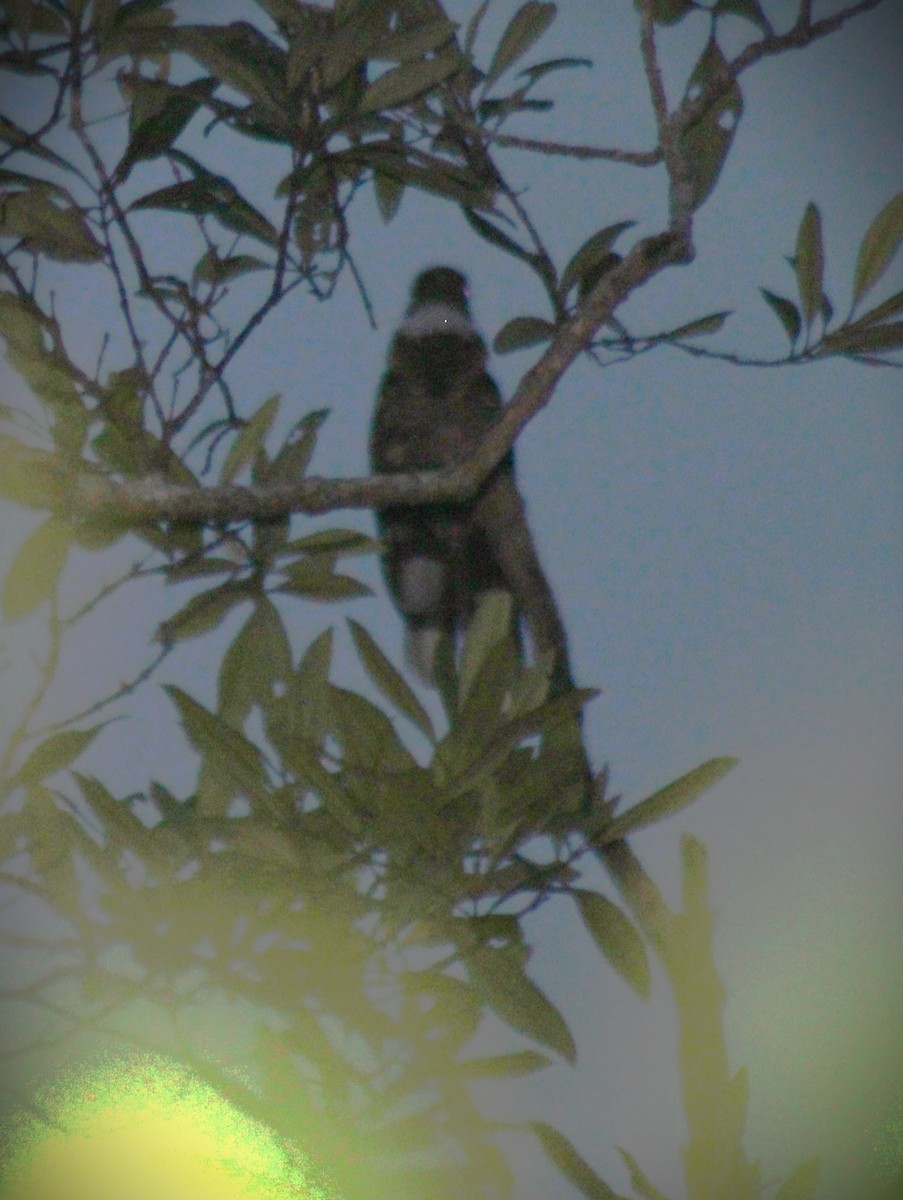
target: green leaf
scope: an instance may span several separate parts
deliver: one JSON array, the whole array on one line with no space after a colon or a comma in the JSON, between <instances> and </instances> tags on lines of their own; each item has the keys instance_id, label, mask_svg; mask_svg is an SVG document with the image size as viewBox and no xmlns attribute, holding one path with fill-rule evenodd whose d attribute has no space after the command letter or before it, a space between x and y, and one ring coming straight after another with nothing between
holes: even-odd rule
<instances>
[{"instance_id":1,"label":"green leaf","mask_svg":"<svg viewBox=\"0 0 903 1200\"><path fill-rule=\"evenodd\" d=\"M200 635L217 627L236 605L249 599L250 592L248 584L229 582L218 588L207 591L193 597L175 614L160 625L155 636L156 640L164 645Z\"/></svg>"},{"instance_id":2,"label":"green leaf","mask_svg":"<svg viewBox=\"0 0 903 1200\"><path fill-rule=\"evenodd\" d=\"M764 288L760 288L760 292L780 321L788 337L792 348L800 334L802 327L802 320L798 309L791 301Z\"/></svg>"},{"instance_id":3,"label":"green leaf","mask_svg":"<svg viewBox=\"0 0 903 1200\"><path fill-rule=\"evenodd\" d=\"M520 245L506 233L470 207L463 210L466 219L471 226L481 237L516 257L531 264L535 262L535 255Z\"/></svg>"},{"instance_id":4,"label":"green leaf","mask_svg":"<svg viewBox=\"0 0 903 1200\"><path fill-rule=\"evenodd\" d=\"M758 0L718 0L712 11L718 16L727 14L736 16L750 21L767 34L769 30L769 24L762 10Z\"/></svg>"},{"instance_id":5,"label":"green leaf","mask_svg":"<svg viewBox=\"0 0 903 1200\"><path fill-rule=\"evenodd\" d=\"M691 0L652 0L651 7L653 20L658 24L669 25L676 23L682 19L696 8L696 4Z\"/></svg>"},{"instance_id":6,"label":"green leaf","mask_svg":"<svg viewBox=\"0 0 903 1200\"><path fill-rule=\"evenodd\" d=\"M359 108L361 112L381 111L401 106L429 91L461 68L462 60L457 48L451 48L438 54L433 59L421 59L403 64L384 73L367 88L362 97Z\"/></svg>"},{"instance_id":7,"label":"green leaf","mask_svg":"<svg viewBox=\"0 0 903 1200\"><path fill-rule=\"evenodd\" d=\"M524 54L546 30L557 14L557 6L553 3L541 3L536 0L529 0L517 10L508 24L497 46L488 70L485 82L487 88L504 73L507 68Z\"/></svg>"},{"instance_id":8,"label":"green leaf","mask_svg":"<svg viewBox=\"0 0 903 1200\"><path fill-rule=\"evenodd\" d=\"M270 265L258 257L246 254L230 255L222 259L212 246L198 262L193 272L193 278L197 281L206 282L214 284L227 282L232 279L256 270L267 269Z\"/></svg>"},{"instance_id":9,"label":"green leaf","mask_svg":"<svg viewBox=\"0 0 903 1200\"><path fill-rule=\"evenodd\" d=\"M820 348L833 353L860 354L887 352L903 348L903 322L888 322L861 328L842 328L825 337Z\"/></svg>"},{"instance_id":10,"label":"green leaf","mask_svg":"<svg viewBox=\"0 0 903 1200\"><path fill-rule=\"evenodd\" d=\"M805 1161L797 1166L774 1194L773 1200L814 1200L817 1192L821 1174L821 1160L816 1158Z\"/></svg>"},{"instance_id":11,"label":"green leaf","mask_svg":"<svg viewBox=\"0 0 903 1200\"><path fill-rule=\"evenodd\" d=\"M612 260L612 245L620 234L636 223L632 221L625 221L608 226L600 230L584 242L570 260L561 275L560 286L561 295L565 296L571 288L589 274L593 273L601 265L607 266Z\"/></svg>"},{"instance_id":12,"label":"green leaf","mask_svg":"<svg viewBox=\"0 0 903 1200\"><path fill-rule=\"evenodd\" d=\"M463 1074L472 1079L506 1077L518 1077L531 1074L548 1066L553 1062L545 1055L533 1049L476 1059L463 1059L460 1064Z\"/></svg>"},{"instance_id":13,"label":"green leaf","mask_svg":"<svg viewBox=\"0 0 903 1200\"><path fill-rule=\"evenodd\" d=\"M209 171L199 162L183 152L174 150L171 157L186 166L195 177L157 190L133 202L129 210L156 209L177 212L185 212L198 216L213 215L226 227L237 233L252 236L271 246L278 244L278 235L272 223L242 197L230 180Z\"/></svg>"},{"instance_id":14,"label":"green leaf","mask_svg":"<svg viewBox=\"0 0 903 1200\"><path fill-rule=\"evenodd\" d=\"M330 409L320 409L307 414L299 420L270 464L266 465L261 478L270 483L299 479L304 475L314 451L319 430L330 413Z\"/></svg>"},{"instance_id":15,"label":"green leaf","mask_svg":"<svg viewBox=\"0 0 903 1200\"><path fill-rule=\"evenodd\" d=\"M475 614L469 623L461 656L459 672L459 703L463 703L474 681L493 649L509 635L512 627L513 601L511 594L505 591L497 590L485 593L481 598Z\"/></svg>"},{"instance_id":16,"label":"green leaf","mask_svg":"<svg viewBox=\"0 0 903 1200\"><path fill-rule=\"evenodd\" d=\"M506 353L551 340L556 331L555 325L541 318L530 316L521 316L508 321L494 338L493 347L497 353Z\"/></svg>"},{"instance_id":17,"label":"green leaf","mask_svg":"<svg viewBox=\"0 0 903 1200\"><path fill-rule=\"evenodd\" d=\"M543 62L523 69L519 74L527 77L534 83L547 74L557 70L568 69L580 66L589 68L593 67L593 61L587 58L571 57L563 57Z\"/></svg>"},{"instance_id":18,"label":"green leaf","mask_svg":"<svg viewBox=\"0 0 903 1200\"><path fill-rule=\"evenodd\" d=\"M568 1138L552 1126L544 1122L529 1121L527 1126L535 1133L548 1157L569 1181L585 1196L592 1200L624 1200L603 1181L582 1157Z\"/></svg>"},{"instance_id":19,"label":"green leaf","mask_svg":"<svg viewBox=\"0 0 903 1200\"><path fill-rule=\"evenodd\" d=\"M372 57L377 60L385 60L403 62L415 59L419 59L449 42L453 37L457 28L456 24L447 17L443 15L426 21L412 29L394 34L382 42Z\"/></svg>"},{"instance_id":20,"label":"green leaf","mask_svg":"<svg viewBox=\"0 0 903 1200\"><path fill-rule=\"evenodd\" d=\"M726 319L732 314L732 309L708 315L685 324L669 332L666 336L667 340L674 341L685 338L705 335L719 331L723 326Z\"/></svg>"},{"instance_id":21,"label":"green leaf","mask_svg":"<svg viewBox=\"0 0 903 1200\"><path fill-rule=\"evenodd\" d=\"M870 226L860 246L854 276L854 302L858 303L861 298L879 279L896 253L903 238L903 193L898 193L881 211Z\"/></svg>"},{"instance_id":22,"label":"green leaf","mask_svg":"<svg viewBox=\"0 0 903 1200\"><path fill-rule=\"evenodd\" d=\"M508 1025L543 1045L548 1047L572 1064L576 1061L576 1048L571 1034L562 1016L541 990L524 973L514 955L507 951L485 947L473 953L465 954L464 961L471 982L484 1000Z\"/></svg>"},{"instance_id":23,"label":"green leaf","mask_svg":"<svg viewBox=\"0 0 903 1200\"><path fill-rule=\"evenodd\" d=\"M619 839L636 830L657 822L683 809L714 785L736 766L738 760L730 757L718 757L710 760L689 772L614 819L607 831L608 840Z\"/></svg>"},{"instance_id":24,"label":"green leaf","mask_svg":"<svg viewBox=\"0 0 903 1200\"><path fill-rule=\"evenodd\" d=\"M639 934L621 910L604 896L595 892L577 888L573 892L585 925L599 949L612 965L643 999L648 998L651 985L650 971L645 946Z\"/></svg>"},{"instance_id":25,"label":"green leaf","mask_svg":"<svg viewBox=\"0 0 903 1200\"><path fill-rule=\"evenodd\" d=\"M51 197L48 187L36 186L15 195L7 195L0 206L0 235L21 238L25 249L64 262L96 262L104 257L104 250L95 239L81 211L75 206L59 207Z\"/></svg>"},{"instance_id":26,"label":"green leaf","mask_svg":"<svg viewBox=\"0 0 903 1200\"><path fill-rule=\"evenodd\" d=\"M823 291L824 256L820 212L815 204L810 202L806 208L798 232L794 261L802 310L807 327L811 325L812 321L821 308Z\"/></svg>"},{"instance_id":27,"label":"green leaf","mask_svg":"<svg viewBox=\"0 0 903 1200\"><path fill-rule=\"evenodd\" d=\"M252 613L224 655L220 669L218 683L219 710L225 720L240 726L255 703L264 708L273 695L273 686L277 681L289 679L292 669L292 654L287 634L277 609L267 597L260 597Z\"/></svg>"},{"instance_id":28,"label":"green leaf","mask_svg":"<svg viewBox=\"0 0 903 1200\"><path fill-rule=\"evenodd\" d=\"M429 716L403 677L388 659L365 628L349 617L348 623L356 649L371 679L379 689L431 742L435 741L435 733Z\"/></svg>"},{"instance_id":29,"label":"green leaf","mask_svg":"<svg viewBox=\"0 0 903 1200\"><path fill-rule=\"evenodd\" d=\"M264 442L278 410L281 397L277 394L267 399L242 428L236 437L227 455L220 473L220 484L231 484L239 472L246 466L253 462L256 456L262 451Z\"/></svg>"},{"instance_id":30,"label":"green leaf","mask_svg":"<svg viewBox=\"0 0 903 1200\"><path fill-rule=\"evenodd\" d=\"M846 329L860 328L864 326L881 322L887 318L903 312L903 290L894 294L885 301L862 315L856 322L842 327Z\"/></svg>"},{"instance_id":31,"label":"green leaf","mask_svg":"<svg viewBox=\"0 0 903 1200\"><path fill-rule=\"evenodd\" d=\"M377 552L380 548L379 540L356 530L335 528L322 530L294 539L286 545L286 551L292 553L303 552L309 554L345 555Z\"/></svg>"},{"instance_id":32,"label":"green leaf","mask_svg":"<svg viewBox=\"0 0 903 1200\"><path fill-rule=\"evenodd\" d=\"M164 685L164 689L177 708L181 725L194 749L206 758L211 758L220 769L224 784L228 782L233 793L239 791L249 793L253 798L267 788L267 778L261 753L238 729L207 709L176 685Z\"/></svg>"},{"instance_id":33,"label":"green leaf","mask_svg":"<svg viewBox=\"0 0 903 1200\"><path fill-rule=\"evenodd\" d=\"M681 150L686 157L693 175L693 207L698 208L710 194L718 178L729 151L743 112L743 103L741 91L735 80L730 87L719 96L680 137ZM717 43L713 37L707 44L688 81L687 96L707 90L715 80L720 81L731 68Z\"/></svg>"},{"instance_id":34,"label":"green leaf","mask_svg":"<svg viewBox=\"0 0 903 1200\"><path fill-rule=\"evenodd\" d=\"M98 725L86 730L65 730L52 735L34 749L14 777L14 783L29 786L36 784L53 774L69 766L89 745L104 725Z\"/></svg>"},{"instance_id":35,"label":"green leaf","mask_svg":"<svg viewBox=\"0 0 903 1200\"><path fill-rule=\"evenodd\" d=\"M643 1200L670 1200L667 1196L652 1185L634 1157L625 1150L618 1148L619 1153L628 1168L631 1177L630 1182L634 1193Z\"/></svg>"},{"instance_id":36,"label":"green leaf","mask_svg":"<svg viewBox=\"0 0 903 1200\"><path fill-rule=\"evenodd\" d=\"M354 598L372 594L370 587L351 577L334 573L328 563L306 558L281 568L289 578L276 589L282 593L303 596L308 599L324 601L331 601Z\"/></svg>"},{"instance_id":37,"label":"green leaf","mask_svg":"<svg viewBox=\"0 0 903 1200\"><path fill-rule=\"evenodd\" d=\"M137 162L153 159L168 151L200 107L213 93L218 83L215 79L206 78L178 88L159 80L142 80L132 99L132 117L139 111L137 100L143 92L149 99L149 115L135 124L127 148L115 172L118 181L123 181Z\"/></svg>"},{"instance_id":38,"label":"green leaf","mask_svg":"<svg viewBox=\"0 0 903 1200\"><path fill-rule=\"evenodd\" d=\"M64 464L57 455L27 446L8 436L0 435L0 495L29 508L46 509L66 503Z\"/></svg>"},{"instance_id":39,"label":"green leaf","mask_svg":"<svg viewBox=\"0 0 903 1200\"><path fill-rule=\"evenodd\" d=\"M404 182L376 168L373 177L374 189L380 213L384 222L388 223L396 213L403 197L405 186Z\"/></svg>"},{"instance_id":40,"label":"green leaf","mask_svg":"<svg viewBox=\"0 0 903 1200\"><path fill-rule=\"evenodd\" d=\"M68 524L52 516L37 528L26 540L15 557L3 585L2 608L4 618L9 621L15 621L29 614L53 594L66 561L73 532Z\"/></svg>"}]
</instances>

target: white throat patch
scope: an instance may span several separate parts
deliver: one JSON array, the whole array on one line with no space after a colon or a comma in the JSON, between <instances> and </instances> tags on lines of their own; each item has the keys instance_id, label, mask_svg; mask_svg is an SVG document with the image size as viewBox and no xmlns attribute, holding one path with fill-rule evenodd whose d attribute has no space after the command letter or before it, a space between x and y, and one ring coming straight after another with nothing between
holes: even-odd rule
<instances>
[{"instance_id":1,"label":"white throat patch","mask_svg":"<svg viewBox=\"0 0 903 1200\"><path fill-rule=\"evenodd\" d=\"M443 333L471 336L475 334L475 329L468 317L456 307L440 302L434 302L419 306L402 321L398 332L404 336L416 338Z\"/></svg>"}]
</instances>

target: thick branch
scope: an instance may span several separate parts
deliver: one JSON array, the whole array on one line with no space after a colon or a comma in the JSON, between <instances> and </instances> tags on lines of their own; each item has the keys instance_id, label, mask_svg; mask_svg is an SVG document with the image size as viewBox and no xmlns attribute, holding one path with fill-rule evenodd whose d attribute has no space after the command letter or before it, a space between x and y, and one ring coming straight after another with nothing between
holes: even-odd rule
<instances>
[{"instance_id":1,"label":"thick branch","mask_svg":"<svg viewBox=\"0 0 903 1200\"><path fill-rule=\"evenodd\" d=\"M685 240L673 233L642 239L582 302L573 318L562 325L544 354L523 378L503 416L468 460L444 470L334 480L312 477L276 485L201 487L169 484L161 476L119 483L97 473L82 472L69 479L71 504L81 515L110 517L126 525L163 521L178 524L217 524L247 520L270 520L295 512L317 514L345 508L381 508L394 505L409 506L469 498L510 449L522 429L548 403L560 378L628 295L665 267L689 261L690 251Z\"/></svg>"}]
</instances>

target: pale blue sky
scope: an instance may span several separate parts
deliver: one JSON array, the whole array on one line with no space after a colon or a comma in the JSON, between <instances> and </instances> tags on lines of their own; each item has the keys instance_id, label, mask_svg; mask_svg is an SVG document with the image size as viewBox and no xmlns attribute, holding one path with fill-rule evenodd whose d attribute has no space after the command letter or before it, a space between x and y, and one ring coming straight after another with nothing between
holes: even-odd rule
<instances>
[{"instance_id":1,"label":"pale blue sky","mask_svg":"<svg viewBox=\"0 0 903 1200\"><path fill-rule=\"evenodd\" d=\"M766 1182L812 1153L826 1156L825 1200L869 1195L881 1128L903 1118L903 1054L894 1020L903 1000L899 938L903 698L902 419L900 374L833 361L809 368L736 369L665 351L605 370L580 362L518 444L518 473L533 529L567 624L578 681L604 689L587 714L588 744L631 803L712 755L739 754L740 768L689 811L636 839L636 851L675 901L680 833L691 830L709 847L720 969L727 986L731 1062L749 1068L752 1115L748 1151L762 1159ZM697 217L695 263L660 277L618 315L637 333L730 307L737 313L713 345L753 355L782 353L785 338L756 288L794 294L788 255L806 202L817 201L825 224L828 292L840 314L847 308L856 247L871 220L903 183L903 152L891 114L901 111L900 10L891 0L816 47L760 65L743 78L746 113L718 188ZM357 258L376 306L381 328L371 331L349 278L332 303L318 306L296 294L256 336L232 380L251 408L274 391L284 392L287 422L309 408L332 407L313 465L318 473L342 475L365 471L367 422L388 339L417 269L448 260L471 276L476 319L489 336L519 312L546 315L538 287L526 272L474 236L458 214L430 198L410 193L388 228L364 195L351 218ZM577 1040L581 1061L486 1093L493 1107L556 1122L616 1190L628 1188L616 1145L634 1152L654 1183L675 1200L683 1196L675 1028L664 980L656 973L653 999L644 1005L602 964L571 913L549 905L534 919L535 977L565 1013ZM543 93L559 98L558 110L529 123L534 135L643 148L651 137L631 6L569 1L534 57L587 54L596 68L552 77ZM659 228L664 202L662 173L509 154L503 159L560 264L584 237L615 220L636 219L639 234ZM184 790L190 783L191 761L177 762L155 733L173 714L154 687L91 753L90 768L125 790L153 776ZM113 603L64 664L66 703L106 661L117 680L143 659L150 624L164 614L153 590ZM373 564L354 564L379 594L348 609L396 654L402 634ZM523 1200L577 1195L525 1140L516 1142ZM200 641L166 664L162 678L212 698L209 644ZM702 19L660 36L679 72L697 53ZM292 608L299 645L338 615L337 610ZM533 358L528 351L494 361L494 371L507 394ZM339 631L336 678L359 680L345 634ZM499 1L485 27L488 46L516 5ZM873 294L876 301L902 285L899 260ZM369 516L339 514L338 523L371 528ZM85 560L83 587L96 585L96 560ZM112 629L122 648L122 664L108 650ZM768 5L778 22L792 5Z\"/></svg>"}]
</instances>

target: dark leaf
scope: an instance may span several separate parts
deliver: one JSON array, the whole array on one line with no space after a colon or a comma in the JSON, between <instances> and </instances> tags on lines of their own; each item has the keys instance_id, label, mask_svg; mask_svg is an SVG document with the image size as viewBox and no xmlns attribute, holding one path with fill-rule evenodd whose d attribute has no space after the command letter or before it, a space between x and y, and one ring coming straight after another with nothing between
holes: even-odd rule
<instances>
[{"instance_id":1,"label":"dark leaf","mask_svg":"<svg viewBox=\"0 0 903 1200\"><path fill-rule=\"evenodd\" d=\"M373 59L403 62L419 58L445 45L453 38L457 25L447 17L443 15L427 21L407 31L394 34L383 41L376 52L372 54Z\"/></svg>"},{"instance_id":2,"label":"dark leaf","mask_svg":"<svg viewBox=\"0 0 903 1200\"><path fill-rule=\"evenodd\" d=\"M506 353L551 340L556 331L555 325L541 318L529 316L515 317L506 323L493 340L493 347L497 353Z\"/></svg>"},{"instance_id":3,"label":"dark leaf","mask_svg":"<svg viewBox=\"0 0 903 1200\"><path fill-rule=\"evenodd\" d=\"M728 14L743 18L753 23L765 33L769 33L769 24L762 10L758 0L717 0L713 10L716 15L723 15Z\"/></svg>"},{"instance_id":4,"label":"dark leaf","mask_svg":"<svg viewBox=\"0 0 903 1200\"><path fill-rule=\"evenodd\" d=\"M712 759L694 769L614 819L607 831L610 840L622 838L638 829L657 822L683 809L723 778L738 763L735 758L722 757Z\"/></svg>"},{"instance_id":5,"label":"dark leaf","mask_svg":"<svg viewBox=\"0 0 903 1200\"><path fill-rule=\"evenodd\" d=\"M435 733L428 714L402 676L387 658L366 629L352 618L348 622L357 651L371 679L392 704L396 707L431 741L435 741Z\"/></svg>"},{"instance_id":6,"label":"dark leaf","mask_svg":"<svg viewBox=\"0 0 903 1200\"><path fill-rule=\"evenodd\" d=\"M117 178L122 181L137 162L152 159L168 151L194 115L216 89L217 80L203 78L181 88L155 80L142 80L138 87L150 97L150 113L144 120L136 122L124 155L116 170ZM132 115L134 120L137 98L141 91L132 96Z\"/></svg>"},{"instance_id":7,"label":"dark leaf","mask_svg":"<svg viewBox=\"0 0 903 1200\"><path fill-rule=\"evenodd\" d=\"M676 23L696 8L696 4L691 0L652 0L651 7L653 20L659 24L668 25Z\"/></svg>"},{"instance_id":8,"label":"dark leaf","mask_svg":"<svg viewBox=\"0 0 903 1200\"><path fill-rule=\"evenodd\" d=\"M72 539L72 530L68 524L52 517L37 528L27 539L16 555L4 581L2 596L2 609L4 618L9 621L15 621L29 614L53 594L65 564Z\"/></svg>"},{"instance_id":9,"label":"dark leaf","mask_svg":"<svg viewBox=\"0 0 903 1200\"><path fill-rule=\"evenodd\" d=\"M404 193L404 182L376 168L374 172L373 182L378 206L383 219L387 224L397 211Z\"/></svg>"},{"instance_id":10,"label":"dark leaf","mask_svg":"<svg viewBox=\"0 0 903 1200\"><path fill-rule=\"evenodd\" d=\"M471 981L486 1003L510 1026L534 1040L548 1047L572 1064L576 1061L576 1048L571 1034L562 1016L538 987L524 973L511 952L483 948L465 956L465 964Z\"/></svg>"},{"instance_id":11,"label":"dark leaf","mask_svg":"<svg viewBox=\"0 0 903 1200\"><path fill-rule=\"evenodd\" d=\"M481 237L503 249L507 252L531 264L535 261L535 255L521 246L506 233L474 210L469 208L464 208L464 215L469 224Z\"/></svg>"},{"instance_id":12,"label":"dark leaf","mask_svg":"<svg viewBox=\"0 0 903 1200\"><path fill-rule=\"evenodd\" d=\"M550 1160L555 1164L566 1178L589 1200L626 1200L610 1188L596 1173L582 1157L571 1142L565 1136L552 1126L544 1122L529 1121L528 1125L536 1135Z\"/></svg>"},{"instance_id":13,"label":"dark leaf","mask_svg":"<svg viewBox=\"0 0 903 1200\"><path fill-rule=\"evenodd\" d=\"M228 582L218 588L204 592L191 598L183 608L160 625L156 634L156 640L165 645L199 635L216 628L235 606L250 598L250 590L247 584Z\"/></svg>"},{"instance_id":14,"label":"dark leaf","mask_svg":"<svg viewBox=\"0 0 903 1200\"><path fill-rule=\"evenodd\" d=\"M824 259L820 212L815 204L809 203L804 213L798 232L794 262L803 316L808 327L822 306Z\"/></svg>"},{"instance_id":15,"label":"dark leaf","mask_svg":"<svg viewBox=\"0 0 903 1200\"><path fill-rule=\"evenodd\" d=\"M340 529L326 529L294 539L287 544L286 551L292 553L303 552L308 554L343 555L375 552L380 548L378 540L356 530Z\"/></svg>"},{"instance_id":16,"label":"dark leaf","mask_svg":"<svg viewBox=\"0 0 903 1200\"><path fill-rule=\"evenodd\" d=\"M704 335L716 332L722 328L727 317L731 315L731 311L727 310L696 319L669 332L666 336L667 340L674 341L686 338Z\"/></svg>"},{"instance_id":17,"label":"dark leaf","mask_svg":"<svg viewBox=\"0 0 903 1200\"><path fill-rule=\"evenodd\" d=\"M244 254L232 255L222 259L212 247L201 258L194 269L193 276L195 280L214 284L223 283L252 271L268 268L269 264L255 256Z\"/></svg>"},{"instance_id":18,"label":"dark leaf","mask_svg":"<svg viewBox=\"0 0 903 1200\"><path fill-rule=\"evenodd\" d=\"M577 888L573 892L585 925L600 951L642 998L648 998L651 982L648 960L644 943L635 928L621 910L604 896L598 893Z\"/></svg>"},{"instance_id":19,"label":"dark leaf","mask_svg":"<svg viewBox=\"0 0 903 1200\"><path fill-rule=\"evenodd\" d=\"M687 157L693 176L693 208L698 208L709 195L717 180L731 145L743 111L743 99L735 79L682 135L680 140L681 150ZM690 77L687 95L692 96L697 91L704 92L715 83L719 83L731 69L716 41L712 38L707 44Z\"/></svg>"},{"instance_id":20,"label":"dark leaf","mask_svg":"<svg viewBox=\"0 0 903 1200\"><path fill-rule=\"evenodd\" d=\"M825 337L822 343L823 348L833 353L862 354L886 352L903 348L903 322L890 322L861 328L843 328Z\"/></svg>"},{"instance_id":21,"label":"dark leaf","mask_svg":"<svg viewBox=\"0 0 903 1200\"><path fill-rule=\"evenodd\" d=\"M778 317L788 337L792 348L800 334L802 326L802 320L798 309L792 302L764 288L760 288L761 294Z\"/></svg>"},{"instance_id":22,"label":"dark leaf","mask_svg":"<svg viewBox=\"0 0 903 1200\"><path fill-rule=\"evenodd\" d=\"M263 708L272 697L274 683L288 679L292 669L291 650L286 631L276 608L266 597L260 597L257 602L255 609L224 655L220 669L218 683L219 712L229 723L241 726L253 705L258 704Z\"/></svg>"},{"instance_id":23,"label":"dark leaf","mask_svg":"<svg viewBox=\"0 0 903 1200\"><path fill-rule=\"evenodd\" d=\"M34 749L14 777L15 784L33 785L69 766L93 740L104 725L98 725L86 730L66 730L52 735Z\"/></svg>"},{"instance_id":24,"label":"dark leaf","mask_svg":"<svg viewBox=\"0 0 903 1200\"><path fill-rule=\"evenodd\" d=\"M854 300L857 304L862 296L877 282L896 253L903 238L903 193L898 193L877 216L868 230L860 246L854 276Z\"/></svg>"},{"instance_id":25,"label":"dark leaf","mask_svg":"<svg viewBox=\"0 0 903 1200\"><path fill-rule=\"evenodd\" d=\"M366 89L359 105L361 112L381 111L403 105L420 96L460 69L463 60L456 48L451 48L430 59L419 59L402 65L386 72Z\"/></svg>"},{"instance_id":26,"label":"dark leaf","mask_svg":"<svg viewBox=\"0 0 903 1200\"><path fill-rule=\"evenodd\" d=\"M631 221L625 221L608 226L593 234L577 251L568 263L561 275L560 288L561 293L564 297L572 287L600 265L610 263L613 244L620 234L636 223Z\"/></svg>"},{"instance_id":27,"label":"dark leaf","mask_svg":"<svg viewBox=\"0 0 903 1200\"><path fill-rule=\"evenodd\" d=\"M557 6L553 3L541 3L536 0L529 0L516 11L507 26L497 46L488 70L485 83L487 87L502 75L507 68L525 53L545 31L557 15Z\"/></svg>"},{"instance_id":28,"label":"dark leaf","mask_svg":"<svg viewBox=\"0 0 903 1200\"><path fill-rule=\"evenodd\" d=\"M570 57L561 57L528 67L521 71L519 75L526 75L534 83L547 74L554 71L582 66L590 68L594 65L591 59L586 58Z\"/></svg>"},{"instance_id":29,"label":"dark leaf","mask_svg":"<svg viewBox=\"0 0 903 1200\"><path fill-rule=\"evenodd\" d=\"M22 151L51 162L64 169L71 169L65 160L57 154L46 147L33 135L20 128L5 116L0 115L0 141L17 148Z\"/></svg>"}]
</instances>

